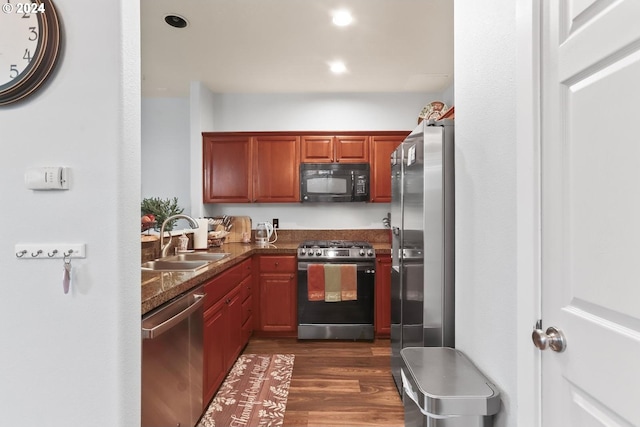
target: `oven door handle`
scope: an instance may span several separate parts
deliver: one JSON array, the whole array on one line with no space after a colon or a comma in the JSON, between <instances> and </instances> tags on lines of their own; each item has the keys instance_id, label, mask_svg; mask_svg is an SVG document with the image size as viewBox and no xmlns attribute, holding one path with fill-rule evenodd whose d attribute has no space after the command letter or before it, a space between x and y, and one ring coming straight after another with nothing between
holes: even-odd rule
<instances>
[{"instance_id":1,"label":"oven door handle","mask_svg":"<svg viewBox=\"0 0 640 427\"><path fill-rule=\"evenodd\" d=\"M375 263L370 263L364 264L350 263L352 264L356 264L358 272L364 271L364 273L369 274L375 274L376 270L375 269ZM308 272L308 265L313 264L334 264L332 265L341 264L351 264L347 262L348 263L323 262L319 261L317 262L308 262L303 263L299 262L298 265L298 272Z\"/></svg>"}]
</instances>

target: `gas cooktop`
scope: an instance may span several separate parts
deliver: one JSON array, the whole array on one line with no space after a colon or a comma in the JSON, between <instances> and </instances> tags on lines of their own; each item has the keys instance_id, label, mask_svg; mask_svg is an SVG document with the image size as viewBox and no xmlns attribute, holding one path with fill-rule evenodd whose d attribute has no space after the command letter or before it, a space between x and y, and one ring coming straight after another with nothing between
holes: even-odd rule
<instances>
[{"instance_id":1,"label":"gas cooktop","mask_svg":"<svg viewBox=\"0 0 640 427\"><path fill-rule=\"evenodd\" d=\"M375 251L370 243L362 241L336 240L313 240L302 242L298 247L298 259L346 259L353 258L358 259L367 258L371 258L375 256Z\"/></svg>"}]
</instances>

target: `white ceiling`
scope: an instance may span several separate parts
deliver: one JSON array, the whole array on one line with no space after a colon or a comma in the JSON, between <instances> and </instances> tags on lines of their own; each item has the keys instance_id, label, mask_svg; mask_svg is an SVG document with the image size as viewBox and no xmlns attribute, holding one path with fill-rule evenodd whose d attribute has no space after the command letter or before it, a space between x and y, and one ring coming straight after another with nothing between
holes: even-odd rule
<instances>
[{"instance_id":1,"label":"white ceiling","mask_svg":"<svg viewBox=\"0 0 640 427\"><path fill-rule=\"evenodd\" d=\"M188 96L190 81L201 81L216 93L367 92L441 92L451 85L453 78L453 0L141 0L142 96ZM331 24L331 11L345 8L350 10L355 20L351 26L340 28ZM164 22L166 14L178 14L187 19L189 25L183 29L172 28ZM332 75L328 69L328 63L338 59L345 61L348 72L342 75Z\"/></svg>"}]
</instances>

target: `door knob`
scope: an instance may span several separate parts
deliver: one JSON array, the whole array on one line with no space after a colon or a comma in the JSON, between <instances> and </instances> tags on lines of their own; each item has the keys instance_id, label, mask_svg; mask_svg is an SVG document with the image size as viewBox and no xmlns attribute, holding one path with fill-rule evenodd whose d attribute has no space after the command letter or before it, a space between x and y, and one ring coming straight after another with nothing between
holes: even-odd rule
<instances>
[{"instance_id":1,"label":"door knob","mask_svg":"<svg viewBox=\"0 0 640 427\"><path fill-rule=\"evenodd\" d=\"M562 331L554 327L548 327L546 332L541 329L534 329L532 335L532 339L536 347L541 350L545 350L548 348L556 352L563 352L566 348L566 339Z\"/></svg>"}]
</instances>

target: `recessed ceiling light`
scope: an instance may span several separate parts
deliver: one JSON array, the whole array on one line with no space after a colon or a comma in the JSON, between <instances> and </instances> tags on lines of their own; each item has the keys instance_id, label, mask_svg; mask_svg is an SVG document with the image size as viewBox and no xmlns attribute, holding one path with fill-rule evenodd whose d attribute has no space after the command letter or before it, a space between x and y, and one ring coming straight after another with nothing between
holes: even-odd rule
<instances>
[{"instance_id":1,"label":"recessed ceiling light","mask_svg":"<svg viewBox=\"0 0 640 427\"><path fill-rule=\"evenodd\" d=\"M335 74L341 74L346 72L347 71L346 67L344 63L340 61L336 61L329 64L331 72Z\"/></svg>"},{"instance_id":2,"label":"recessed ceiling light","mask_svg":"<svg viewBox=\"0 0 640 427\"><path fill-rule=\"evenodd\" d=\"M174 14L168 14L170 15L166 15L164 19L167 24L173 27L178 28L183 28L187 27L188 23L187 21L184 17Z\"/></svg>"},{"instance_id":3,"label":"recessed ceiling light","mask_svg":"<svg viewBox=\"0 0 640 427\"><path fill-rule=\"evenodd\" d=\"M332 22L337 26L347 26L352 23L353 19L353 18L350 12L346 10L339 10L333 12L333 17Z\"/></svg>"}]
</instances>

